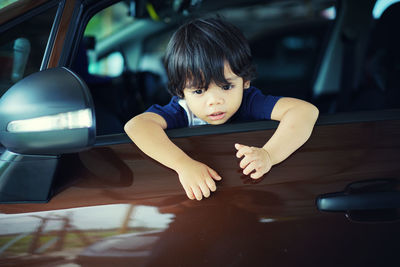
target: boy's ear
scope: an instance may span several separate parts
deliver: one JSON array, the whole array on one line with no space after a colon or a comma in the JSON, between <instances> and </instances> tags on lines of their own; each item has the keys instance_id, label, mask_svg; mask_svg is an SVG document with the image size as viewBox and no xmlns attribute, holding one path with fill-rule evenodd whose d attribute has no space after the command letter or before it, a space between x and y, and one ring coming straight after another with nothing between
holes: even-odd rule
<instances>
[{"instance_id":1,"label":"boy's ear","mask_svg":"<svg viewBox=\"0 0 400 267\"><path fill-rule=\"evenodd\" d=\"M245 81L243 87L244 89L248 89L250 86L250 81Z\"/></svg>"}]
</instances>

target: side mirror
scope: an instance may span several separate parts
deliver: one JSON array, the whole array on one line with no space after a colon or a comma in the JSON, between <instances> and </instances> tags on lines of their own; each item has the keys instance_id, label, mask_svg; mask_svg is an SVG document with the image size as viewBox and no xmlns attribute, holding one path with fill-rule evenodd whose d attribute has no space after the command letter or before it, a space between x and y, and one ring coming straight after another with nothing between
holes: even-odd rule
<instances>
[{"instance_id":1,"label":"side mirror","mask_svg":"<svg viewBox=\"0 0 400 267\"><path fill-rule=\"evenodd\" d=\"M13 85L0 99L0 141L6 150L0 157L0 202L46 202L51 196L51 186L57 167L59 155L66 153L74 153L90 148L95 143L95 119L93 102L88 88L82 79L67 68L61 67L38 72L30 75Z\"/></svg>"}]
</instances>

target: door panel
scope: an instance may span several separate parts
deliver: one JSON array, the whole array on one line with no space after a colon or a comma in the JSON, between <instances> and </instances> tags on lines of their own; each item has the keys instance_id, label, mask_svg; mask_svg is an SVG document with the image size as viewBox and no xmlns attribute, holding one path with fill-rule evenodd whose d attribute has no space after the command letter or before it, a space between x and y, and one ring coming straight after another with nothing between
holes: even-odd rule
<instances>
[{"instance_id":1,"label":"door panel","mask_svg":"<svg viewBox=\"0 0 400 267\"><path fill-rule=\"evenodd\" d=\"M74 213L74 225L80 225L86 214L82 210L93 209L92 219L109 214L116 228L114 234L82 245L74 259L81 264L115 263L154 266L167 263L173 265L208 265L257 266L261 265L284 266L298 265L325 266L386 266L399 266L395 242L400 238L400 221L374 222L355 221L346 217L346 212L335 213L318 211L315 203L318 196L327 193L343 191L349 183L374 179L399 178L398 155L400 151L400 120L366 122L317 126L308 142L284 162L276 166L264 177L258 180L252 180L242 175L235 154L234 143L238 142L259 147L272 135L274 130L269 130L229 134L196 136L172 139L176 144L194 158L203 162L218 171L223 178L210 198L198 202L187 199L175 173L147 157L133 143L98 147L89 151L63 158L58 178L64 180L73 180L74 184L54 196L48 204L38 205L32 204L0 205L2 213L18 213L34 212L25 216L51 211L53 216L67 212ZM106 219L91 221L89 225L79 227L82 233L88 233L105 225ZM129 208L130 212L112 216L112 210L121 205ZM142 212L143 206L154 211L158 219ZM162 218L168 218L168 223L158 227L152 225ZM8 218L3 214L0 224ZM24 228L16 223L13 228Z\"/></svg>"}]
</instances>

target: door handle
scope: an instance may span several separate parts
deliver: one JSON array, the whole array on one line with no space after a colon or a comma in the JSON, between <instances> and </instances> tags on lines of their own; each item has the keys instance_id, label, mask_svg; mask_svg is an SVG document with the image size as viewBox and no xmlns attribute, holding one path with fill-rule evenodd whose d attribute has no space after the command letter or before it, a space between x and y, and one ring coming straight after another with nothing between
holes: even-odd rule
<instances>
[{"instance_id":1,"label":"door handle","mask_svg":"<svg viewBox=\"0 0 400 267\"><path fill-rule=\"evenodd\" d=\"M374 180L368 180L356 182L347 185L344 191L324 194L318 196L316 200L316 205L318 210L328 212L345 212L347 218L353 221L364 222L368 222L391 221L400 219L400 192L399 188L400 182L396 179L378 179Z\"/></svg>"},{"instance_id":2,"label":"door handle","mask_svg":"<svg viewBox=\"0 0 400 267\"><path fill-rule=\"evenodd\" d=\"M400 192L393 191L391 192L374 192L354 194L349 194L345 192L333 193L326 194L322 195L317 198L317 206L319 210L323 211L342 212L356 210L370 210L389 209L393 209L400 208Z\"/></svg>"}]
</instances>

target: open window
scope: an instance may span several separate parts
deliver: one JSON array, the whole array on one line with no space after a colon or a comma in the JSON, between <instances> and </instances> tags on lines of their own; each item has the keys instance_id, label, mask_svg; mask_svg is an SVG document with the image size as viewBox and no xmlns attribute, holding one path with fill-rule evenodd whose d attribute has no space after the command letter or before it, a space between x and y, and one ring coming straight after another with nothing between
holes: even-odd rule
<instances>
[{"instance_id":1,"label":"open window","mask_svg":"<svg viewBox=\"0 0 400 267\"><path fill-rule=\"evenodd\" d=\"M267 94L300 98L316 105L322 114L329 114L398 108L398 85L393 85L391 89L380 88L380 81L390 79L393 84L400 75L396 71L396 62L386 63L387 60L397 60L397 35L389 32L385 34L394 40L388 42L382 35L392 26L396 25L396 15L392 16L395 22L388 22L389 26L380 26L395 5L388 6L379 19L373 17L380 2L371 2L360 7L346 0L339 7L335 1L317 1L311 5L306 5L300 1L257 2L236 4L200 2L179 8L155 1L147 1L144 6L132 8L133 1L121 1L100 11L92 16L86 28L83 40L92 39L86 49L86 78L95 102L99 136L111 134L123 133L123 125L132 117L144 111L153 104L166 104L171 99L166 89L168 83L163 64L164 51L171 35L183 22L195 17L221 16L241 29L249 41L258 71L258 77L251 83ZM356 8L362 8L361 15L348 17ZM377 50L381 43L391 44L392 48L382 47ZM392 71L384 71L384 64L392 66ZM383 50L388 55L384 61L381 56ZM194 134L204 131L195 129ZM377 53L381 60L375 60Z\"/></svg>"},{"instance_id":2,"label":"open window","mask_svg":"<svg viewBox=\"0 0 400 267\"><path fill-rule=\"evenodd\" d=\"M312 81L327 37L335 17L334 13L335 1L322 1L315 5L305 5L300 2L289 1L268 3L260 2L236 4L217 1L212 3L199 1L191 3L182 2L176 5L155 1L122 1L104 8L91 16L85 29L73 67L88 84L95 102L97 122L97 135L123 133L123 125L132 117L144 111L153 104L163 105L169 103L170 97L166 90L168 82L163 64L164 51L172 34L183 22L195 17L221 16L241 29L249 40L258 70L258 78L252 83L267 94L297 97L310 101L312 94Z\"/></svg>"},{"instance_id":3,"label":"open window","mask_svg":"<svg viewBox=\"0 0 400 267\"><path fill-rule=\"evenodd\" d=\"M396 4L389 6L379 19L374 19L373 15L376 9L373 2L359 7L345 0L339 7L335 1L317 1L313 4L307 5L300 1L256 2L238 4L200 2L178 7L156 1L146 1L144 6L133 5L142 1L121 1L102 10L92 16L86 27L85 34L82 40L91 39L85 49L87 63L84 77L90 87L95 103L99 136L119 133L123 133L123 125L132 117L144 111L153 104L166 104L171 99L166 89L168 83L163 64L164 51L171 35L183 22L195 17L221 16L241 29L249 41L258 71L258 77L251 83L267 94L300 98L316 105L322 114L332 114L348 111L382 110L396 108L399 90L378 89L382 74L388 75L393 72L385 72L373 57L375 46L387 37L374 37L385 33L379 25ZM363 8L361 15L348 17L356 8ZM391 52L383 47L383 51L389 51L388 59L395 60L397 51ZM396 40L389 43L395 49ZM393 79L400 76L394 71ZM397 34L387 34L396 39ZM390 66L398 66L392 62Z\"/></svg>"}]
</instances>

